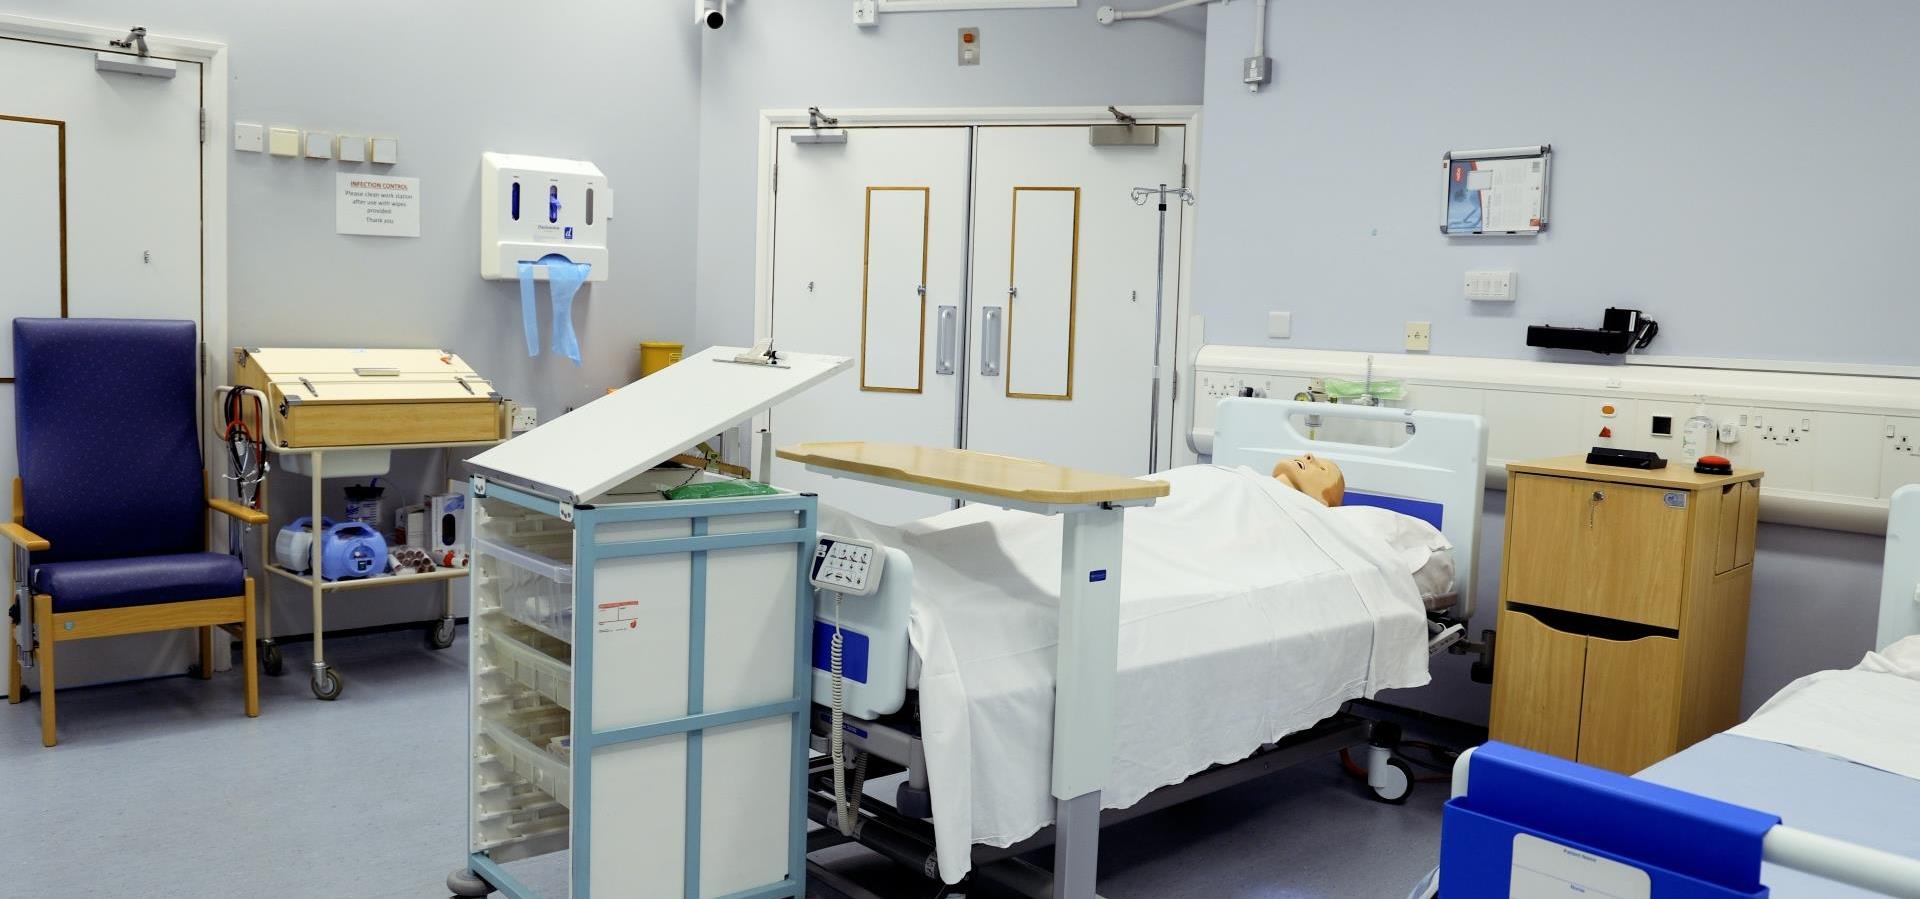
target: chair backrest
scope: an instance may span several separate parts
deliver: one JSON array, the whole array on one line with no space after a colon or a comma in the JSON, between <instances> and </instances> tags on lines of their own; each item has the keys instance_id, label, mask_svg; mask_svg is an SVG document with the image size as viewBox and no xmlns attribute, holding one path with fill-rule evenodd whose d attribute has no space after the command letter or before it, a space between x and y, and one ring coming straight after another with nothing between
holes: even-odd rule
<instances>
[{"instance_id":1,"label":"chair backrest","mask_svg":"<svg viewBox=\"0 0 1920 899\"><path fill-rule=\"evenodd\" d=\"M197 327L192 321L18 318L14 320L16 431L26 526L49 541L52 549L34 555L35 562L132 557L205 550L203 466L196 434Z\"/></svg>"}]
</instances>

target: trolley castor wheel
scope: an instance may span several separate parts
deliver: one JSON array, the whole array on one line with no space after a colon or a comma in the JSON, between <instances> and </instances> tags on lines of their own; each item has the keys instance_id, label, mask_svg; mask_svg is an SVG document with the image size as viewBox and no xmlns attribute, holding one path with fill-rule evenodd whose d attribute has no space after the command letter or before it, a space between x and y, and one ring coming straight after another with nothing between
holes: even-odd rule
<instances>
[{"instance_id":1,"label":"trolley castor wheel","mask_svg":"<svg viewBox=\"0 0 1920 899\"><path fill-rule=\"evenodd\" d=\"M189 663L186 673L189 678L201 678L201 666L199 662Z\"/></svg>"},{"instance_id":2,"label":"trolley castor wheel","mask_svg":"<svg viewBox=\"0 0 1920 899\"><path fill-rule=\"evenodd\" d=\"M446 880L446 886L453 895L465 899L473 899L473 897L485 897L493 892L493 887L482 878L468 869L462 868L450 873Z\"/></svg>"},{"instance_id":3,"label":"trolley castor wheel","mask_svg":"<svg viewBox=\"0 0 1920 899\"><path fill-rule=\"evenodd\" d=\"M452 617L440 619L427 628L427 642L430 649L435 650L443 650L450 647L453 643L456 635L456 622Z\"/></svg>"},{"instance_id":4,"label":"trolley castor wheel","mask_svg":"<svg viewBox=\"0 0 1920 899\"><path fill-rule=\"evenodd\" d=\"M284 659L276 643L269 641L262 641L259 651L259 663L264 674L271 677L281 677L284 673Z\"/></svg>"},{"instance_id":5,"label":"trolley castor wheel","mask_svg":"<svg viewBox=\"0 0 1920 899\"><path fill-rule=\"evenodd\" d=\"M339 677L330 667L318 666L309 684L316 698L325 701L332 701L338 698L342 691L343 685Z\"/></svg>"}]
</instances>

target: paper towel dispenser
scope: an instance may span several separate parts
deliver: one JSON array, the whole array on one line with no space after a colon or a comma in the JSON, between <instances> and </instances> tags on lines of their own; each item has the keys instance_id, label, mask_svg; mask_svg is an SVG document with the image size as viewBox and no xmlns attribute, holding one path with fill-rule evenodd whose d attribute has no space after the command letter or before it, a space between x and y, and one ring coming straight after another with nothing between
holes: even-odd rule
<instances>
[{"instance_id":1,"label":"paper towel dispenser","mask_svg":"<svg viewBox=\"0 0 1920 899\"><path fill-rule=\"evenodd\" d=\"M521 262L536 263L549 255L558 254L573 262L591 265L588 282L606 281L609 272L607 244L608 223L612 212L612 199L605 175L592 162L489 152L482 154L481 215L481 275L487 279L518 280ZM534 266L535 280L547 280L545 265Z\"/></svg>"}]
</instances>

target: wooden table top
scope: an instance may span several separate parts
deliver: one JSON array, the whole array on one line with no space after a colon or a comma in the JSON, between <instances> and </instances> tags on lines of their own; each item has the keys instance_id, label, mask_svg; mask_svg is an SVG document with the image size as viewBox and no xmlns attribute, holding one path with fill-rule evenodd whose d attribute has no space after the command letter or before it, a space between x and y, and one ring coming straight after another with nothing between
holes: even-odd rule
<instances>
[{"instance_id":1,"label":"wooden table top","mask_svg":"<svg viewBox=\"0 0 1920 899\"><path fill-rule=\"evenodd\" d=\"M1027 459L966 450L885 443L850 441L801 444L778 449L778 457L822 469L836 470L1017 501L1069 505L1151 499L1169 495L1170 485L1162 481L1137 479L1067 468Z\"/></svg>"}]
</instances>

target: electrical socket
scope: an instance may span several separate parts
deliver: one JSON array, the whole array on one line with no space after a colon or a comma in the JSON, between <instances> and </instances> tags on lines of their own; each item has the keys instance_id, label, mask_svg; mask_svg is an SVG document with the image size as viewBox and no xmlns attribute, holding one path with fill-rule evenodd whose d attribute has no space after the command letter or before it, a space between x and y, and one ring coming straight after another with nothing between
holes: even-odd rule
<instances>
[{"instance_id":1,"label":"electrical socket","mask_svg":"<svg viewBox=\"0 0 1920 899\"><path fill-rule=\"evenodd\" d=\"M514 404L510 411L510 432L514 434L524 433L534 429L538 424L536 407L531 406Z\"/></svg>"},{"instance_id":2,"label":"electrical socket","mask_svg":"<svg viewBox=\"0 0 1920 899\"><path fill-rule=\"evenodd\" d=\"M1410 321L1405 324L1405 335L1404 348L1409 351L1428 351L1431 347L1431 322Z\"/></svg>"}]
</instances>

